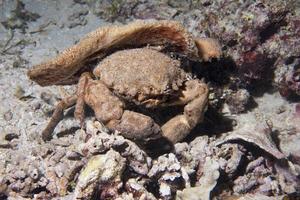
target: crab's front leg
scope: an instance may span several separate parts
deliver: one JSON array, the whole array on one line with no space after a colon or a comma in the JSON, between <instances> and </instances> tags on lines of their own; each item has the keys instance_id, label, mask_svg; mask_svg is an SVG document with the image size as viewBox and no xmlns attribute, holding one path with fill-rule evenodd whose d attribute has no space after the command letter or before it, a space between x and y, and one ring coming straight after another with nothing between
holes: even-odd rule
<instances>
[{"instance_id":1,"label":"crab's front leg","mask_svg":"<svg viewBox=\"0 0 300 200\"><path fill-rule=\"evenodd\" d=\"M162 136L160 127L155 123L153 119L145 115L133 111L125 110L125 105L122 100L121 100L110 91L105 84L103 84L101 80L95 80L89 79L87 85L85 92L84 99L85 103L91 107L94 110L96 118L103 123L110 129L120 131L123 136L130 139L145 141L158 138Z\"/></svg>"},{"instance_id":2,"label":"crab's front leg","mask_svg":"<svg viewBox=\"0 0 300 200\"><path fill-rule=\"evenodd\" d=\"M183 114L182 115L178 115L166 122L162 127L163 136L173 143L180 141L187 136L194 127L203 120L204 113L207 106L208 96L208 89L206 84L202 83L198 80L191 80L186 82L186 88L183 92L183 97L179 100L183 103L186 103Z\"/></svg>"}]
</instances>

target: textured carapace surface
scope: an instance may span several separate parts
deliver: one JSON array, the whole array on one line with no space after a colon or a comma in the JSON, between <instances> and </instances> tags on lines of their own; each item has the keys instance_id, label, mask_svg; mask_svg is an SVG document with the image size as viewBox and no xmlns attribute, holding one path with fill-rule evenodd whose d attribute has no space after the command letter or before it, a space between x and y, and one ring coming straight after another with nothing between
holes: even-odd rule
<instances>
[{"instance_id":1,"label":"textured carapace surface","mask_svg":"<svg viewBox=\"0 0 300 200\"><path fill-rule=\"evenodd\" d=\"M180 67L180 61L173 59L166 55L153 49L145 48L141 48L139 49L134 49L119 51L105 58L94 70L94 74L110 88L119 94L129 98L131 98L141 102L148 99L157 99L164 95L177 91L186 79L186 74Z\"/></svg>"}]
</instances>

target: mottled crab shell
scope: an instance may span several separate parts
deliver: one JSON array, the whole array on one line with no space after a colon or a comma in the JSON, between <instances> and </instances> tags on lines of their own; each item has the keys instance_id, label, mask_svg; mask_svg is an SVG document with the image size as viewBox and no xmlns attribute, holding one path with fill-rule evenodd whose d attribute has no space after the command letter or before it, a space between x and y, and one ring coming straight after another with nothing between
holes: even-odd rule
<instances>
[{"instance_id":1,"label":"mottled crab shell","mask_svg":"<svg viewBox=\"0 0 300 200\"><path fill-rule=\"evenodd\" d=\"M79 42L79 43L64 51L55 58L41 64L35 66L30 70L28 72L28 77L42 86L52 85L73 84L77 82L79 77L78 75L88 64L92 60L96 58L101 59L109 53L111 53L119 49L143 47L149 45L157 45L166 46L174 51L192 58L198 58L198 50L193 38L184 28L180 23L173 21L137 21L127 25L117 26L108 26L99 28L89 34Z\"/></svg>"},{"instance_id":2,"label":"mottled crab shell","mask_svg":"<svg viewBox=\"0 0 300 200\"><path fill-rule=\"evenodd\" d=\"M137 49L133 49L118 51L103 59L95 69L93 74L97 77L116 93L126 98L133 100L137 102L146 104L148 106L155 106L152 104L158 104L163 102L163 98L167 97L168 94L172 94L181 87L187 76L185 72L180 68L181 62L170 57L156 50L148 48L139 48Z\"/></svg>"}]
</instances>

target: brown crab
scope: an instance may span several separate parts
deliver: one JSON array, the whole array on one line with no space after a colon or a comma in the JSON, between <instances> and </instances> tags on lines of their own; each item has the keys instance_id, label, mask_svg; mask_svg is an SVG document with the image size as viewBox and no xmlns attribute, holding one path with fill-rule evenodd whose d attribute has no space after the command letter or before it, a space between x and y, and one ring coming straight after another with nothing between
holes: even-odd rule
<instances>
[{"instance_id":1,"label":"brown crab","mask_svg":"<svg viewBox=\"0 0 300 200\"><path fill-rule=\"evenodd\" d=\"M171 56L177 54L193 60L198 59L207 60L220 55L220 49L217 42L208 38L195 39L178 23L174 21L137 21L127 25L102 27L89 34L77 44L63 52L54 59L36 66L28 72L28 76L42 86L53 85L73 84L78 82L77 94L64 99L59 102L48 125L42 134L44 140L51 139L52 132L63 116L63 110L75 105L75 118L83 124L85 103L94 110L96 118L112 130L118 130L127 138L146 140L162 136L174 143L184 138L202 119L207 104L208 90L206 84L197 79L193 79L181 67L181 62ZM170 106L185 105L183 113L172 118L160 127L152 118L143 114L125 109L129 103L146 108L152 108Z\"/></svg>"}]
</instances>

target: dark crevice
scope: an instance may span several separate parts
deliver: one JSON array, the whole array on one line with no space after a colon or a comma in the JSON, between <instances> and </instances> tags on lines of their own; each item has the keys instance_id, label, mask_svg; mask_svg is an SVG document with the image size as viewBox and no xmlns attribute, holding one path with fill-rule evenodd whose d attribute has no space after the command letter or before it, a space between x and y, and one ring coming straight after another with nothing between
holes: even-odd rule
<instances>
[{"instance_id":1,"label":"dark crevice","mask_svg":"<svg viewBox=\"0 0 300 200\"><path fill-rule=\"evenodd\" d=\"M208 107L208 110L206 111L204 121L196 126L191 132L184 140L184 141L189 142L193 141L196 137L203 135L208 135L213 136L213 135L217 136L225 132L228 132L233 130L233 128L234 120L225 117L221 115L218 111L211 107Z\"/></svg>"},{"instance_id":2,"label":"dark crevice","mask_svg":"<svg viewBox=\"0 0 300 200\"><path fill-rule=\"evenodd\" d=\"M259 35L260 37L260 43L264 43L266 41L270 38L280 30L280 27L288 25L287 24L287 22L285 20L286 14L287 16L288 11L285 11L280 13L279 12L278 16L274 16L275 20L275 21L271 23L261 31Z\"/></svg>"},{"instance_id":3,"label":"dark crevice","mask_svg":"<svg viewBox=\"0 0 300 200\"><path fill-rule=\"evenodd\" d=\"M68 129L66 129L64 130L59 132L56 134L58 138L59 137L60 139L60 137L64 137L68 135L74 135L77 130L81 128L79 127L72 127Z\"/></svg>"},{"instance_id":4,"label":"dark crevice","mask_svg":"<svg viewBox=\"0 0 300 200\"><path fill-rule=\"evenodd\" d=\"M161 138L160 139L147 142L144 146L138 146L141 148L145 151L146 151L147 155L151 157L152 159L156 159L160 156L164 154L166 154L172 151L173 151L174 147L167 139Z\"/></svg>"},{"instance_id":5,"label":"dark crevice","mask_svg":"<svg viewBox=\"0 0 300 200\"><path fill-rule=\"evenodd\" d=\"M8 198L8 196L4 194L0 194L0 200L7 200Z\"/></svg>"},{"instance_id":6,"label":"dark crevice","mask_svg":"<svg viewBox=\"0 0 300 200\"><path fill-rule=\"evenodd\" d=\"M45 188L47 187L39 187L32 190L33 195L34 194L38 194L45 191L48 192L50 192Z\"/></svg>"},{"instance_id":7,"label":"dark crevice","mask_svg":"<svg viewBox=\"0 0 300 200\"><path fill-rule=\"evenodd\" d=\"M151 193L157 198L159 198L159 186L158 182L153 180L148 180L150 181L146 183L145 186L146 190Z\"/></svg>"},{"instance_id":8,"label":"dark crevice","mask_svg":"<svg viewBox=\"0 0 300 200\"><path fill-rule=\"evenodd\" d=\"M210 84L217 86L222 86L226 85L230 83L230 78L236 73L237 67L234 61L231 57L223 57L225 58L215 59L211 60L213 61L207 62L191 62L192 69L192 73L196 75L198 79L200 79L204 78L205 80L210 82Z\"/></svg>"}]
</instances>

